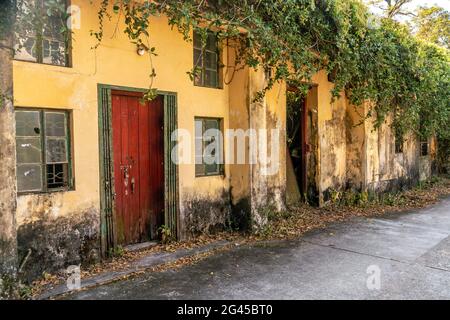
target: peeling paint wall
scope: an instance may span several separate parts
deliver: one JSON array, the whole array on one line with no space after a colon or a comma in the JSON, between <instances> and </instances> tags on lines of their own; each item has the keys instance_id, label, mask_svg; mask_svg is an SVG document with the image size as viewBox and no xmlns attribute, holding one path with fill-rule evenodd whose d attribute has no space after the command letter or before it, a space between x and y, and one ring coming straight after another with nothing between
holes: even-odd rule
<instances>
[{"instance_id":1,"label":"peeling paint wall","mask_svg":"<svg viewBox=\"0 0 450 320\"><path fill-rule=\"evenodd\" d=\"M325 71L321 71L312 78L313 83L317 85L318 95L318 137L319 141L318 160L319 158L318 173L319 205L323 205L327 201L332 190L340 190L346 187L346 169L347 161L346 156L347 152L346 147L346 119L347 101L344 94L332 101L331 91L334 85L329 81Z\"/></svg>"},{"instance_id":2,"label":"peeling paint wall","mask_svg":"<svg viewBox=\"0 0 450 320\"><path fill-rule=\"evenodd\" d=\"M262 102L256 102L252 101L250 105L250 128L259 132L260 129L265 130L267 142L267 150L263 151L258 147L258 153L266 151L270 160L272 153L277 154L275 158L279 163L263 163L259 157L255 164L251 164L250 185L252 221L252 229L257 230L262 227L267 223L267 209L280 210L285 209L286 169L286 85L283 83L276 83L271 90L267 92ZM250 70L250 97L254 98L258 92L264 89L267 84L265 74L263 70ZM272 135L272 128L280 132L278 137ZM272 166L278 167L272 173ZM275 145L278 150L272 150ZM274 145L270 142L274 139Z\"/></svg>"},{"instance_id":3,"label":"peeling paint wall","mask_svg":"<svg viewBox=\"0 0 450 320\"><path fill-rule=\"evenodd\" d=\"M432 162L430 158L430 156L420 156L419 163L419 180L421 181L425 181L431 177L432 171Z\"/></svg>"},{"instance_id":4,"label":"peeling paint wall","mask_svg":"<svg viewBox=\"0 0 450 320\"><path fill-rule=\"evenodd\" d=\"M368 190L380 192L412 186L419 181L419 175L422 180L427 179L431 176L432 156L420 157L420 144L417 136L412 133L408 134L404 137L403 153L395 153L395 138L390 124L392 120L389 116L383 125L376 130L373 125L373 118L363 121L370 106L369 103L356 107L349 104L344 94L333 100L330 92L334 85L328 81L325 71L321 71L313 77L313 83L317 86L318 104L318 116L319 160L317 174L318 187L320 195L320 205L324 204L329 200L331 191L342 191L350 188L357 191ZM432 150L432 142L429 149Z\"/></svg>"},{"instance_id":5,"label":"peeling paint wall","mask_svg":"<svg viewBox=\"0 0 450 320\"><path fill-rule=\"evenodd\" d=\"M4 39L0 39L0 280L3 275L11 276L15 276L17 264L17 246L15 217L16 205L16 176L15 137L15 123L14 108L12 104L13 90L13 75L12 52L7 48L11 47L11 37ZM2 289L0 287L0 298Z\"/></svg>"},{"instance_id":6,"label":"peeling paint wall","mask_svg":"<svg viewBox=\"0 0 450 320\"><path fill-rule=\"evenodd\" d=\"M347 156L346 165L346 187L356 190L362 190L364 185L364 168L363 164L365 157L365 134L363 118L364 112L364 108L355 106L348 104L345 117L346 139L346 158Z\"/></svg>"},{"instance_id":7,"label":"peeling paint wall","mask_svg":"<svg viewBox=\"0 0 450 320\"><path fill-rule=\"evenodd\" d=\"M419 176L419 157L420 151L418 137L412 133L408 134L404 137L403 153L395 153L395 137L391 125L392 117L387 117L386 122L377 129L374 128L372 119L368 119L365 124L366 128L367 159L366 168L367 168L365 185L368 190L379 192L408 187L418 182Z\"/></svg>"},{"instance_id":8,"label":"peeling paint wall","mask_svg":"<svg viewBox=\"0 0 450 320\"><path fill-rule=\"evenodd\" d=\"M234 137L228 137L233 139L231 146L234 150L228 150L233 157L232 161L225 161L230 162L229 166L230 170L231 224L234 229L245 230L251 228L251 206L250 183L250 168L249 161L250 138L246 136L245 141L240 141ZM236 65L234 50L231 50L229 59L230 68L226 69L226 74L234 80L229 84L231 93L229 103L229 116L230 120L229 127L234 130L241 130L246 133L250 128L250 101L251 99L249 89L249 68ZM244 159L238 159L238 144L244 145L244 150L240 150L243 155Z\"/></svg>"}]
</instances>

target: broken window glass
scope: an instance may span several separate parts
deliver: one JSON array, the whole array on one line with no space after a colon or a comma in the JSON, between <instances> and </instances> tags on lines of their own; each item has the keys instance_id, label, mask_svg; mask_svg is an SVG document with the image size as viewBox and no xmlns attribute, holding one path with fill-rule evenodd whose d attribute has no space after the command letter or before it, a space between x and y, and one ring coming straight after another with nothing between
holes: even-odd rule
<instances>
[{"instance_id":1,"label":"broken window glass","mask_svg":"<svg viewBox=\"0 0 450 320\"><path fill-rule=\"evenodd\" d=\"M40 138L29 138L17 137L16 141L17 159L17 163L41 163L41 152L42 154L41 146L41 142Z\"/></svg>"},{"instance_id":2,"label":"broken window glass","mask_svg":"<svg viewBox=\"0 0 450 320\"><path fill-rule=\"evenodd\" d=\"M47 138L46 141L46 159L47 163L63 163L67 162L67 153L66 140L65 138L61 139L53 138Z\"/></svg>"},{"instance_id":3,"label":"broken window glass","mask_svg":"<svg viewBox=\"0 0 450 320\"><path fill-rule=\"evenodd\" d=\"M70 31L67 27L66 21L70 17L66 12L67 4L65 0L54 0L50 1L38 0L23 0L18 3L17 20L17 27L15 31L15 59L62 66L69 66L68 56L70 40Z\"/></svg>"},{"instance_id":4,"label":"broken window glass","mask_svg":"<svg viewBox=\"0 0 450 320\"><path fill-rule=\"evenodd\" d=\"M18 191L21 192L42 191L42 169L40 164L18 164L17 169L17 183Z\"/></svg>"},{"instance_id":5,"label":"broken window glass","mask_svg":"<svg viewBox=\"0 0 450 320\"><path fill-rule=\"evenodd\" d=\"M16 113L16 135L22 137L40 137L40 111L21 111Z\"/></svg>"}]
</instances>

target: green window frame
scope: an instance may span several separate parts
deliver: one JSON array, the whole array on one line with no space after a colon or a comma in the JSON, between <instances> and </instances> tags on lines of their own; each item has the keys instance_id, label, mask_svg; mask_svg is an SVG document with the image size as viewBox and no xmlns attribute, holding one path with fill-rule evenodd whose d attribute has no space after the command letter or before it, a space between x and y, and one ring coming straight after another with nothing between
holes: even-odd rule
<instances>
[{"instance_id":1,"label":"green window frame","mask_svg":"<svg viewBox=\"0 0 450 320\"><path fill-rule=\"evenodd\" d=\"M194 31L193 38L193 56L195 76L194 77L194 85L204 87L222 89L222 78L221 74L222 70L220 60L220 50L217 37L213 32L207 32L206 43L202 42L202 36L198 32Z\"/></svg>"},{"instance_id":2,"label":"green window frame","mask_svg":"<svg viewBox=\"0 0 450 320\"><path fill-rule=\"evenodd\" d=\"M223 139L222 118L195 117L195 171L196 177L220 175L224 175L223 154L224 156L223 147ZM218 142L218 148L213 150L217 153L209 155L204 153L211 144ZM213 129L212 131L208 129Z\"/></svg>"},{"instance_id":3,"label":"green window frame","mask_svg":"<svg viewBox=\"0 0 450 320\"><path fill-rule=\"evenodd\" d=\"M18 193L41 193L57 191L66 191L72 189L73 185L72 176L70 120L70 113L66 110L16 108L15 114L16 118L16 145L17 167L17 183Z\"/></svg>"},{"instance_id":4,"label":"green window frame","mask_svg":"<svg viewBox=\"0 0 450 320\"><path fill-rule=\"evenodd\" d=\"M67 12L71 2L67 0L56 0L52 1L38 0L24 0L19 3L17 14L17 27L15 31L15 42L14 46L15 52L14 59L17 60L66 67L71 67L71 30L67 27L67 22L70 16Z\"/></svg>"}]
</instances>

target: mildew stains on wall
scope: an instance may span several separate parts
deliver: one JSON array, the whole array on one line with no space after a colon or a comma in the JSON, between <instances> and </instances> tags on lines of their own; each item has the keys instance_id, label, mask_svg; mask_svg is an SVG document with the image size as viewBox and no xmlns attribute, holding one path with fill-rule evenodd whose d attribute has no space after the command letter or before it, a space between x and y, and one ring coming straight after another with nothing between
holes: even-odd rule
<instances>
[{"instance_id":1,"label":"mildew stains on wall","mask_svg":"<svg viewBox=\"0 0 450 320\"><path fill-rule=\"evenodd\" d=\"M12 99L13 95L13 68L11 47L12 37L11 32L9 38L1 34L0 45L0 281L2 275L14 276L16 272L17 257L16 232L15 216L16 206L16 187L15 126L15 120L13 103ZM2 10L6 10L3 6Z\"/></svg>"},{"instance_id":2,"label":"mildew stains on wall","mask_svg":"<svg viewBox=\"0 0 450 320\"><path fill-rule=\"evenodd\" d=\"M345 121L346 135L346 148L347 152L346 169L346 187L358 191L362 191L364 184L364 173L363 162L365 158L365 144L364 117L363 119L364 109L360 107L353 106L349 104L346 111Z\"/></svg>"},{"instance_id":3,"label":"mildew stains on wall","mask_svg":"<svg viewBox=\"0 0 450 320\"><path fill-rule=\"evenodd\" d=\"M424 181L428 179L431 177L432 171L432 162L429 156L421 156L419 160L419 179L420 181Z\"/></svg>"},{"instance_id":4,"label":"mildew stains on wall","mask_svg":"<svg viewBox=\"0 0 450 320\"><path fill-rule=\"evenodd\" d=\"M380 192L409 187L418 182L420 173L423 179L430 176L430 169L426 159L420 157L420 147L417 136L411 132L404 137L403 153L395 153L395 139L391 125L392 118L388 117L385 124L376 129L373 124L374 118L365 119L371 104L367 103L357 108L349 104L344 94L333 100L330 93L333 85L329 83L324 72L320 72L312 78L318 86L318 113L319 161L318 166L320 201L321 206L328 200L331 191L351 189L358 191L370 190L376 192Z\"/></svg>"},{"instance_id":5,"label":"mildew stains on wall","mask_svg":"<svg viewBox=\"0 0 450 320\"><path fill-rule=\"evenodd\" d=\"M230 225L231 217L231 213L230 196L228 190L222 190L222 193L216 193L209 197L193 193L191 194L185 194L183 202L183 210L185 230L187 238L191 238L204 233L211 234L216 232L225 230Z\"/></svg>"},{"instance_id":6,"label":"mildew stains on wall","mask_svg":"<svg viewBox=\"0 0 450 320\"><path fill-rule=\"evenodd\" d=\"M239 148L245 148L239 151L244 157L243 162L238 159L238 139L233 137L229 137L233 139L232 143L233 150L228 150L229 153L233 155L233 161L229 159L231 211L231 225L234 229L243 230L248 230L251 226L251 207L250 184L250 165L248 161L249 157L250 141L248 137ZM229 128L233 130L243 130L240 132L247 132L250 127L250 103L251 99L249 89L249 71L248 67L243 67L237 71L235 70L240 66L234 66L236 63L234 50L230 50L230 64L232 65L227 72L228 75L233 77L233 81L229 85L231 93L229 99L229 115L230 119Z\"/></svg>"},{"instance_id":7,"label":"mildew stains on wall","mask_svg":"<svg viewBox=\"0 0 450 320\"><path fill-rule=\"evenodd\" d=\"M21 214L18 220L18 241L19 261L24 264L20 275L28 280L41 276L43 272L59 271L66 268L70 265L88 264L97 261L100 257L99 211L95 205L91 204L80 205L78 210L71 212L64 208L63 193L51 193L53 194L20 196L17 201Z\"/></svg>"},{"instance_id":8,"label":"mildew stains on wall","mask_svg":"<svg viewBox=\"0 0 450 320\"><path fill-rule=\"evenodd\" d=\"M320 163L321 161L321 188L323 191L323 201L327 201L329 198L329 192L332 190L343 190L346 186L346 156L347 152L346 145L346 123L345 119L346 111L346 106L345 99L341 98L331 104L332 114L331 119L319 123L319 136L321 152Z\"/></svg>"},{"instance_id":9,"label":"mildew stains on wall","mask_svg":"<svg viewBox=\"0 0 450 320\"><path fill-rule=\"evenodd\" d=\"M252 102L250 106L250 128L256 130L256 132L266 132L267 146L267 150L262 150L258 149L258 161L251 165L251 173L250 177L251 213L252 229L257 230L263 227L267 224L267 215L264 213L269 206L279 211L285 209L286 169L286 87L284 83L277 83L266 95L262 101ZM250 96L255 97L256 93L264 89L267 83L264 72L260 70L250 72ZM261 160L261 152L265 152L269 161ZM273 136L272 128L278 132L278 136Z\"/></svg>"},{"instance_id":10,"label":"mildew stains on wall","mask_svg":"<svg viewBox=\"0 0 450 320\"><path fill-rule=\"evenodd\" d=\"M373 119L368 119L366 126L367 161L366 166L367 170L366 183L366 189L376 192L382 192L400 189L409 187L418 182L419 176L419 145L417 136L413 133L406 134L404 137L403 153L395 153L395 137L391 125L392 117L387 117L386 121L378 128L374 128L372 123Z\"/></svg>"}]
</instances>

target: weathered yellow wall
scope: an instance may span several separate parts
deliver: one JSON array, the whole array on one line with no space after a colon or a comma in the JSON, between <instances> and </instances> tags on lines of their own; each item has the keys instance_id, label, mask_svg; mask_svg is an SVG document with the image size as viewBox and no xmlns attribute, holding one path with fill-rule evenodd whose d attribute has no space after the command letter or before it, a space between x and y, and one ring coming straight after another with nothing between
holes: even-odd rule
<instances>
[{"instance_id":1,"label":"weathered yellow wall","mask_svg":"<svg viewBox=\"0 0 450 320\"><path fill-rule=\"evenodd\" d=\"M324 204L323 193L332 189L340 189L344 187L346 179L346 137L345 116L347 108L347 102L344 95L332 101L332 96L331 92L333 85L328 79L326 73L323 69L312 78L312 82L317 85L318 103L318 126L319 148L318 154L319 164L318 168L319 194L319 203Z\"/></svg>"},{"instance_id":2,"label":"weathered yellow wall","mask_svg":"<svg viewBox=\"0 0 450 320\"><path fill-rule=\"evenodd\" d=\"M236 137L233 141L233 146L229 145L234 150L228 150L233 157L233 162L230 166L230 182L232 202L232 209L233 219L232 223L233 227L239 228L250 227L250 218L249 213L251 205L250 186L250 169L249 160L250 138L246 137L244 143L245 150L239 151L244 153L244 163L238 162L238 145L239 141ZM250 128L250 119L249 108L251 98L249 88L249 68L236 64L235 58L235 53L232 49L229 56L230 67L226 71L226 79L234 78L230 85L230 90L233 94L230 95L230 108L229 112L230 122L230 129L241 130L247 133Z\"/></svg>"},{"instance_id":3,"label":"weathered yellow wall","mask_svg":"<svg viewBox=\"0 0 450 320\"><path fill-rule=\"evenodd\" d=\"M345 123L346 131L347 156L346 169L347 183L349 187L358 190L364 187L365 168L364 163L366 158L365 149L365 132L364 119L365 113L364 106L354 106L349 103L347 107Z\"/></svg>"},{"instance_id":4,"label":"weathered yellow wall","mask_svg":"<svg viewBox=\"0 0 450 320\"><path fill-rule=\"evenodd\" d=\"M148 87L151 68L148 56L139 57L136 53L136 48L121 31L121 26L115 31L115 21L105 23L104 40L97 50L90 49L97 43L90 35L90 30L96 30L98 26L96 11L89 1L75 0L73 4L81 7L81 30L74 30L73 68L66 68L15 61L14 66L15 106L73 109L74 160L76 184L76 191L67 192L62 196L64 204L61 208L60 214L65 214L84 207L98 207L99 197L99 172L97 110L97 83L140 88ZM206 116L223 118L224 126L228 127L228 86L221 89L211 89L194 86L186 73L193 67L192 54L192 44L184 41L179 33L168 26L166 17L152 18L151 27L153 31L149 43L156 47L158 56L152 58L157 74L153 87L166 91L178 92L179 126L193 133L194 125L194 116ZM180 186L181 198L190 193L213 194L219 189L227 187L228 181L220 177L199 178L195 179L195 165L180 165ZM30 197L22 196L19 202L19 222L27 216L26 203ZM194 150L194 140L191 148Z\"/></svg>"},{"instance_id":5,"label":"weathered yellow wall","mask_svg":"<svg viewBox=\"0 0 450 320\"><path fill-rule=\"evenodd\" d=\"M267 155L270 160L272 153L277 154L273 159L277 159L278 163L269 162L264 164L259 156L262 150L258 149L258 161L250 166L250 187L252 218L253 227L257 229L265 225L267 221L267 214L268 210L280 210L284 208L285 204L286 176L286 86L282 81L274 85L266 94L262 101L252 101L250 104L249 120L250 128L255 130L259 133L264 130L267 140ZM257 93L264 89L267 84L267 79L263 70L259 69L257 70L250 70L249 79L249 87L250 99L253 100ZM271 134L273 129L278 130L279 134L278 139ZM274 151L273 147L279 149ZM262 138L258 135L258 139Z\"/></svg>"},{"instance_id":6,"label":"weathered yellow wall","mask_svg":"<svg viewBox=\"0 0 450 320\"><path fill-rule=\"evenodd\" d=\"M367 189L381 191L400 186L413 183L419 178L419 171L422 180L430 177L431 173L429 156L425 157L419 157L420 146L417 137L411 133L404 137L404 152L396 155L394 146L395 140L390 124L391 118L387 118L386 123L376 130L373 125L373 118L369 119L358 125L367 113L370 106L368 103L356 108L350 104L344 94L332 101L331 91L334 85L329 82L325 71L321 71L312 78L313 84L317 85L319 160L317 176L320 200L320 204L324 204L329 198L328 192L332 190L341 190L351 187L361 191Z\"/></svg>"},{"instance_id":7,"label":"weathered yellow wall","mask_svg":"<svg viewBox=\"0 0 450 320\"><path fill-rule=\"evenodd\" d=\"M413 183L419 178L419 145L417 136L412 133L404 135L403 153L395 154L395 137L391 125L392 117L388 116L384 124L376 130L373 125L373 118L366 121L366 150L367 154L366 173L366 187L370 190L375 190L382 191L408 184Z\"/></svg>"},{"instance_id":8,"label":"weathered yellow wall","mask_svg":"<svg viewBox=\"0 0 450 320\"><path fill-rule=\"evenodd\" d=\"M54 234L56 238L74 225L87 224L85 231L95 242L99 235L100 215L98 117L97 84L103 84L147 89L152 66L148 56L137 56L136 48L122 32L124 23L120 21L116 32L115 14L113 20L104 24L104 38L98 49L91 49L97 44L89 31L98 29L97 10L98 6L90 4L90 0L73 0L72 4L79 6L81 10L81 30L74 30L72 56L73 66L69 68L14 61L14 90L16 107L58 108L72 110L73 164L76 190L48 194L19 196L17 212L18 228L23 236L19 240L26 244L33 240L33 235L41 229ZM223 118L223 129L230 128L230 118L239 118L240 114L234 114L233 108L238 97L230 91L231 86L225 85L223 89L213 89L194 86L187 74L193 67L193 52L192 43L186 42L177 30L172 30L165 17L151 18L151 36L149 44L156 47L157 56L152 58L157 75L152 86L162 91L176 92L178 97L178 128L188 130L194 138L194 116ZM225 164L225 176L195 177L194 152L195 139L191 139L192 164L179 165L180 222L182 236L187 237L196 229L193 223L200 223L205 229L226 219L230 209L230 166ZM236 78L233 83L233 92L240 88L241 103L248 104L249 94L248 83L250 78L247 70L247 75ZM245 181L243 188L233 188L234 196L245 198L249 193L249 179L241 177L241 181ZM283 102L279 92L267 101L276 100L276 104L268 104L272 112L281 112L278 106ZM42 244L57 247L59 238L50 240L45 237L34 242ZM223 57L226 62L228 51L225 47ZM243 125L237 121L234 127ZM229 75L225 71L224 76L226 80ZM72 261L77 261L76 257L72 257ZM199 212L204 215L196 217Z\"/></svg>"},{"instance_id":9,"label":"weathered yellow wall","mask_svg":"<svg viewBox=\"0 0 450 320\"><path fill-rule=\"evenodd\" d=\"M103 41L97 49L92 49L97 42L90 34L90 30L98 30L97 5L93 5L87 0L75 0L71 3L81 8L81 29L73 32L72 68L68 68L16 61L14 63L14 86L16 107L32 107L65 109L72 110L73 164L76 190L42 195L21 195L18 201L18 226L46 218L54 221L60 217L75 217L84 211L98 218L99 206L99 163L97 83L136 88L148 88L152 65L148 56L137 56L135 47L123 32L123 20L116 29L116 14L110 22L105 21ZM194 116L217 117L223 119L223 128L246 128L245 118L239 113L248 109L251 93L249 81L258 82L253 88L259 87L260 80L252 76L248 68L232 80L232 86L225 85L223 89L213 89L194 86L186 73L193 68L193 52L192 43L186 42L178 32L169 27L166 17L151 18L151 35L148 45L156 47L157 56L151 58L157 75L152 86L163 91L169 91L178 93L178 128L188 130L194 138ZM188 214L195 208L203 209L207 205L222 206L225 215L230 204L229 194L230 184L230 165L225 164L225 176L195 177L194 152L195 140L191 139L192 164L180 164L179 169L179 183L182 235L189 235ZM273 122L272 126L283 129L285 125L285 86L278 84L268 94L264 102L262 117ZM233 176L243 183L236 182L232 193L236 199L244 198L249 194L250 182L241 171ZM285 174L283 170L275 178L271 178L277 186L284 186ZM228 50L225 46L222 60L227 61ZM205 214L205 220L218 219L211 214ZM225 81L230 79L229 70L224 70ZM280 148L280 157L284 160L284 148ZM230 117L236 121L230 127ZM276 195L281 203L281 193Z\"/></svg>"}]
</instances>

